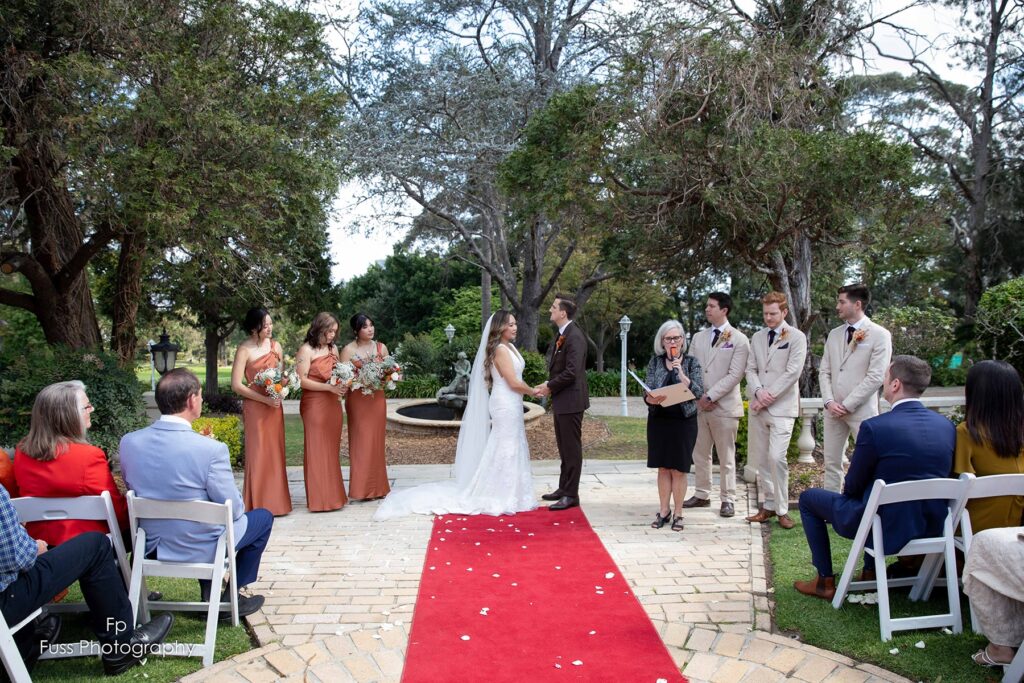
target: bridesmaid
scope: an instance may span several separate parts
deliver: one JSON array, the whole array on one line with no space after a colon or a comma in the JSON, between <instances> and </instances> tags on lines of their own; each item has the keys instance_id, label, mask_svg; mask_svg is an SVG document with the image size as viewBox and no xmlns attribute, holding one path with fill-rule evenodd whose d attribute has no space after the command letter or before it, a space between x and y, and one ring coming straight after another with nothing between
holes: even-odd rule
<instances>
[{"instance_id":1,"label":"bridesmaid","mask_svg":"<svg viewBox=\"0 0 1024 683\"><path fill-rule=\"evenodd\" d=\"M390 491L385 458L386 402L384 391L377 391L370 395L363 394L361 389L348 391L346 407L348 415L350 472L349 497L354 500L370 500L385 497ZM363 313L358 313L349 320L355 339L344 347L341 354L341 362L381 360L389 354L385 345L374 340L375 330L372 320Z\"/></svg>"},{"instance_id":2,"label":"bridesmaid","mask_svg":"<svg viewBox=\"0 0 1024 683\"><path fill-rule=\"evenodd\" d=\"M329 313L321 312L314 319L296 356L297 371L303 391L299 407L304 427L304 476L308 510L315 512L341 509L347 502L341 470L339 456L343 419L341 401L347 390L347 386L327 384L334 366L338 361L338 352L335 342L339 327L338 320Z\"/></svg>"},{"instance_id":3,"label":"bridesmaid","mask_svg":"<svg viewBox=\"0 0 1024 683\"><path fill-rule=\"evenodd\" d=\"M292 510L286 471L283 410L280 401L270 397L261 388L257 390L245 385L242 381L251 382L257 373L268 368L277 367L283 371L283 356L281 345L272 339L272 319L265 308L251 308L245 316L242 329L250 336L237 347L232 369L232 390L243 398L243 416L245 436L245 456L244 501L246 510L266 508L276 516L285 515Z\"/></svg>"}]
</instances>

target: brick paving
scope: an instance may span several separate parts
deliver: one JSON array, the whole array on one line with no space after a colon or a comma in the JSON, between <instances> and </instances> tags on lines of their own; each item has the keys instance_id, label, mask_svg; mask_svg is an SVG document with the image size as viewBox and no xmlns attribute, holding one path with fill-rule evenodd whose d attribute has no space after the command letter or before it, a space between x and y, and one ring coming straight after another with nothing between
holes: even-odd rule
<instances>
[{"instance_id":1,"label":"brick paving","mask_svg":"<svg viewBox=\"0 0 1024 683\"><path fill-rule=\"evenodd\" d=\"M869 683L906 680L890 672L772 633L760 527L751 527L742 519L751 510L753 489L740 482L734 519L721 519L714 506L686 511L683 533L648 527L658 505L654 476L641 461L586 461L580 490L587 516L650 617L677 664L691 682L765 682L791 680ZM377 503L353 503L337 513L306 512L301 468L288 468L295 512L275 521L275 529L264 557L260 580L250 587L267 598L264 610L248 619L262 647L187 676L182 681L359 681L398 681L400 676L432 518L419 515L378 524L370 519ZM397 488L447 478L449 465L406 465L388 468ZM533 462L537 494L551 490L557 482L558 462Z\"/></svg>"}]
</instances>

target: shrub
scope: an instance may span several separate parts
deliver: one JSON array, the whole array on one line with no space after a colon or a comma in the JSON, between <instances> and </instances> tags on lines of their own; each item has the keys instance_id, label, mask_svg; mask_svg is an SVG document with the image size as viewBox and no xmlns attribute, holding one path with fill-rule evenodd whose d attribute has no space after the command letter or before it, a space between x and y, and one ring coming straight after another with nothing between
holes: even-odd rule
<instances>
[{"instance_id":1,"label":"shrub","mask_svg":"<svg viewBox=\"0 0 1024 683\"><path fill-rule=\"evenodd\" d=\"M615 397L620 395L620 373L616 371L608 371L601 373L592 370L587 372L587 378L590 396L595 397ZM627 375L627 396L643 396L643 390L637 382ZM644 368L633 371L643 379L646 373Z\"/></svg>"},{"instance_id":2,"label":"shrub","mask_svg":"<svg viewBox=\"0 0 1024 683\"><path fill-rule=\"evenodd\" d=\"M392 391L388 391L387 395L392 398L414 399L423 398L435 398L437 392L443 385L437 377L432 375L427 375L423 376L407 377L402 381L396 383L396 389Z\"/></svg>"},{"instance_id":3,"label":"shrub","mask_svg":"<svg viewBox=\"0 0 1024 683\"><path fill-rule=\"evenodd\" d=\"M988 289L981 297L976 317L976 334L979 347L988 357L1008 361L1024 376L1024 278L1018 278Z\"/></svg>"},{"instance_id":4,"label":"shrub","mask_svg":"<svg viewBox=\"0 0 1024 683\"><path fill-rule=\"evenodd\" d=\"M525 367L523 373L523 381L530 386L536 386L546 381L548 376L546 357L539 352L529 351L521 351L525 361Z\"/></svg>"},{"instance_id":5,"label":"shrub","mask_svg":"<svg viewBox=\"0 0 1024 683\"><path fill-rule=\"evenodd\" d=\"M204 395L204 410L214 413L239 414L242 412L242 402L240 398L229 389L225 392L221 386L221 392L216 395Z\"/></svg>"},{"instance_id":6,"label":"shrub","mask_svg":"<svg viewBox=\"0 0 1024 683\"><path fill-rule=\"evenodd\" d=\"M201 417L193 421L192 426L193 431L200 433L209 426L215 439L227 445L233 467L244 467L244 434L241 419L235 414L222 417Z\"/></svg>"},{"instance_id":7,"label":"shrub","mask_svg":"<svg viewBox=\"0 0 1024 683\"><path fill-rule=\"evenodd\" d=\"M892 335L893 355L909 354L931 362L938 358L944 358L948 355L953 342L957 320L950 312L934 308L898 307L891 307L881 310L873 320L888 329Z\"/></svg>"},{"instance_id":8,"label":"shrub","mask_svg":"<svg viewBox=\"0 0 1024 683\"><path fill-rule=\"evenodd\" d=\"M37 394L45 386L59 381L80 380L85 384L90 401L95 408L88 437L90 442L104 450L109 459L115 457L121 437L126 433L142 427L148 423L142 397L142 387L137 380L134 372L120 368L114 356L101 352L75 350L62 347L40 346L26 354L23 349L17 348L6 351L0 358L0 444L13 446L28 433L32 406Z\"/></svg>"},{"instance_id":9,"label":"shrub","mask_svg":"<svg viewBox=\"0 0 1024 683\"><path fill-rule=\"evenodd\" d=\"M395 349L394 354L406 375L424 375L437 374L437 361L439 352L429 334L424 333L416 336L407 333L402 341Z\"/></svg>"}]
</instances>

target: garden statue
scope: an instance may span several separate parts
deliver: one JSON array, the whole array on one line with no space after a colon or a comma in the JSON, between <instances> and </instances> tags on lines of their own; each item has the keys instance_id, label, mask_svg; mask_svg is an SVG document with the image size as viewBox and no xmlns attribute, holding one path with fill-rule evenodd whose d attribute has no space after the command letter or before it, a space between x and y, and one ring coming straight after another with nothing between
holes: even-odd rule
<instances>
[{"instance_id":1,"label":"garden statue","mask_svg":"<svg viewBox=\"0 0 1024 683\"><path fill-rule=\"evenodd\" d=\"M452 409L457 412L459 419L466 405L470 375L472 367L464 352L459 352L457 359L453 366L455 377L449 384L437 391L436 396L439 405Z\"/></svg>"}]
</instances>

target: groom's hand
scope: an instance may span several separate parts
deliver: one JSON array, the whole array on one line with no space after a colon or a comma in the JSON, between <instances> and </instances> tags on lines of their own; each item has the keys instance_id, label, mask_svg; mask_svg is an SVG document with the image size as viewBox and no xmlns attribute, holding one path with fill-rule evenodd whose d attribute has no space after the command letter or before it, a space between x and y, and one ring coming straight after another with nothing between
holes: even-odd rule
<instances>
[{"instance_id":1,"label":"groom's hand","mask_svg":"<svg viewBox=\"0 0 1024 683\"><path fill-rule=\"evenodd\" d=\"M549 396L551 392L546 383L544 383L535 387L535 396L539 398Z\"/></svg>"}]
</instances>

